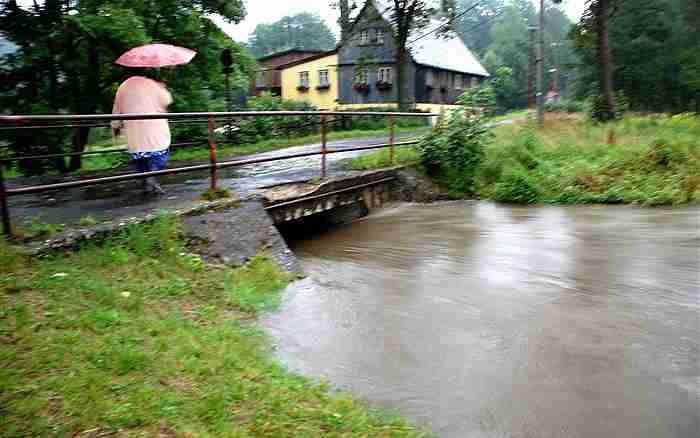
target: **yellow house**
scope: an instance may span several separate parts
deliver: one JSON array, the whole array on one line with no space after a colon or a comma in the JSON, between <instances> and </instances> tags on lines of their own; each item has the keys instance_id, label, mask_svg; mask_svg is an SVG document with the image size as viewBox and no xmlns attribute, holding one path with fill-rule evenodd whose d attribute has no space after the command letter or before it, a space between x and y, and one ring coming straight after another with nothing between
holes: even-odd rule
<instances>
[{"instance_id":1,"label":"yellow house","mask_svg":"<svg viewBox=\"0 0 700 438\"><path fill-rule=\"evenodd\" d=\"M306 58L302 60L285 65L281 72L281 98L289 100L304 101L314 105L320 110L332 110L336 108L338 96L338 62L337 49Z\"/></svg>"}]
</instances>

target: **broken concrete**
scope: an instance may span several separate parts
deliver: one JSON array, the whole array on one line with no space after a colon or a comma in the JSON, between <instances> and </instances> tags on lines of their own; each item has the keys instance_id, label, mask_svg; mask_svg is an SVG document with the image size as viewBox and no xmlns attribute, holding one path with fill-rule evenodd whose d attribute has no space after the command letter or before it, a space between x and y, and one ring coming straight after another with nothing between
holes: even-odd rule
<instances>
[{"instance_id":1,"label":"broken concrete","mask_svg":"<svg viewBox=\"0 0 700 438\"><path fill-rule=\"evenodd\" d=\"M266 254L286 270L290 272L300 274L301 268L295 256L291 251L267 214L260 200L248 200L233 208L219 212L209 212L196 216L187 216L183 218L184 232L189 245L193 251L203 256L205 262L222 263L231 266L241 266L257 254Z\"/></svg>"}]
</instances>

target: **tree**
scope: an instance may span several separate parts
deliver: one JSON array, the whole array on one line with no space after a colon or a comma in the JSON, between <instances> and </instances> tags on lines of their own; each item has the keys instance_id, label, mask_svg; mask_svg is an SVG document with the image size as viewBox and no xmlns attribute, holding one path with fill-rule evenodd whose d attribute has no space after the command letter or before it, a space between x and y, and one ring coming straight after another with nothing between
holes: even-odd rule
<instances>
[{"instance_id":1,"label":"tree","mask_svg":"<svg viewBox=\"0 0 700 438\"><path fill-rule=\"evenodd\" d=\"M336 40L331 30L319 15L304 12L291 16L287 16L274 23L257 25L249 40L249 47L254 56L261 57L273 53L293 48L325 50L330 50L335 46Z\"/></svg>"},{"instance_id":2,"label":"tree","mask_svg":"<svg viewBox=\"0 0 700 438\"><path fill-rule=\"evenodd\" d=\"M698 2L691 0L637 0L632 7L629 2L623 3L618 0L611 0L608 21L608 49L614 61L607 65L608 87L615 103L615 96L621 93L626 96L632 109L676 112L692 110L697 111L700 104L700 59L697 55L700 50L700 31L698 25ZM601 96L602 73L605 66L601 63L600 50L600 37L595 16L589 11L571 33L571 39L580 62L577 69L579 78L577 93L581 98L588 95ZM595 113L601 112L608 118L612 116L608 97L596 97ZM596 84L596 90L591 89L588 84Z\"/></svg>"},{"instance_id":3,"label":"tree","mask_svg":"<svg viewBox=\"0 0 700 438\"><path fill-rule=\"evenodd\" d=\"M491 43L490 33L493 25L498 22L497 19L505 7L505 0L484 0L477 3L472 12L462 17L455 22L455 29L460 36L464 39L470 49L479 56L483 57ZM469 0L458 0L457 7L457 11L463 11L470 7L474 6L475 1Z\"/></svg>"},{"instance_id":4,"label":"tree","mask_svg":"<svg viewBox=\"0 0 700 438\"><path fill-rule=\"evenodd\" d=\"M409 103L407 99L408 95L406 76L406 70L410 55L408 44L408 38L416 30L425 28L430 21L430 17L436 12L434 8L430 7L425 0L391 0L385 5L379 5L380 8L385 8L384 12L390 16L394 31L394 40L396 53L395 57L396 71L397 95L399 109L403 110L408 109Z\"/></svg>"},{"instance_id":5,"label":"tree","mask_svg":"<svg viewBox=\"0 0 700 438\"><path fill-rule=\"evenodd\" d=\"M589 12L593 17L595 33L597 37L597 57L599 72L599 95L596 99L595 104L594 117L599 121L607 121L615 118L612 78L612 58L609 40L609 20L612 8L611 0L590 0Z\"/></svg>"},{"instance_id":6,"label":"tree","mask_svg":"<svg viewBox=\"0 0 700 438\"><path fill-rule=\"evenodd\" d=\"M45 113L68 112L77 114L111 112L111 103L117 86L125 78L126 70L113 64L114 60L128 48L155 40L196 48L199 53L190 65L178 67L177 73L169 85L175 97L174 110L204 110L216 106L223 87L218 59L220 50L227 45L233 49L239 61L234 72L234 82L242 86L241 79L247 77L253 63L249 56L222 33L206 16L216 12L235 24L246 15L242 1L208 0L190 1L186 5L177 0L144 0L137 2L126 0L45 0L25 9L14 0L10 0L0 7L0 32L19 48L18 52L4 57L0 71L0 111L16 113ZM37 145L52 152L64 152L64 142L71 137L72 152L83 152L91 128L81 127L73 131L59 130L34 132L30 135L25 131L5 131L2 136L22 155L26 155L28 145ZM51 164L62 172L77 170L81 165L80 156L71 159L68 165L61 159ZM29 172L40 172L42 168L32 168Z\"/></svg>"}]
</instances>

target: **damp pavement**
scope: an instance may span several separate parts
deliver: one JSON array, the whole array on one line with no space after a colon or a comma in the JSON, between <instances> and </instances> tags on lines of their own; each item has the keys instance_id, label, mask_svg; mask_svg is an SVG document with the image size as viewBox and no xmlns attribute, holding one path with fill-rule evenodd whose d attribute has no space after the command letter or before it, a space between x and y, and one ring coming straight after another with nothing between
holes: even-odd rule
<instances>
[{"instance_id":1,"label":"damp pavement","mask_svg":"<svg viewBox=\"0 0 700 438\"><path fill-rule=\"evenodd\" d=\"M264 323L275 340L277 353L290 369L331 383L377 405L396 410L440 437L538 437L697 438L700 430L700 207L644 209L632 206L549 206L513 207L484 202L449 202L425 205L402 204L309 239L288 241L309 277L288 287L279 312L265 316Z\"/></svg>"},{"instance_id":2,"label":"damp pavement","mask_svg":"<svg viewBox=\"0 0 700 438\"><path fill-rule=\"evenodd\" d=\"M160 181L167 193L164 197L144 196L141 192L141 181L131 181L49 192L40 194L12 197L9 202L13 221L21 224L33 220L49 223L74 225L87 216L99 221L111 221L143 216L160 211L193 206L200 202L201 194L210 187L209 170L162 177ZM251 195L264 188L286 183L307 181L320 175L321 157L312 156L257 164L219 170L219 187L229 187L241 198ZM234 159L266 158L321 150L320 143L285 148L251 155L230 157ZM328 150L341 150L356 147L388 143L388 137L372 137L328 142ZM354 174L341 168L340 161L369 152L363 151L353 151L327 155L328 176ZM396 140L412 137L415 133L399 133ZM8 181L8 187L17 187L16 182ZM220 156L220 162L228 158Z\"/></svg>"}]
</instances>

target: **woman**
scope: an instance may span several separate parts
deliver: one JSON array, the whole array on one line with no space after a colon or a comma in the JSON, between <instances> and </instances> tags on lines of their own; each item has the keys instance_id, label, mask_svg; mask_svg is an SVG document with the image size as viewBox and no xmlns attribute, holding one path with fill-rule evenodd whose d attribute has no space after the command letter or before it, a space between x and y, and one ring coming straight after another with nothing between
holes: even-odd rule
<instances>
[{"instance_id":1,"label":"woman","mask_svg":"<svg viewBox=\"0 0 700 438\"><path fill-rule=\"evenodd\" d=\"M167 120L162 118L152 120L139 120L113 121L112 126L115 136L119 135L122 128L125 127L129 152L138 172L145 172L165 169L169 156L169 149L171 141L171 136ZM147 113L165 113L172 102L172 96L167 90L165 84L144 76L132 76L121 84L116 94L113 109L113 114ZM145 193L161 195L165 193L155 177L147 177L144 182Z\"/></svg>"}]
</instances>

